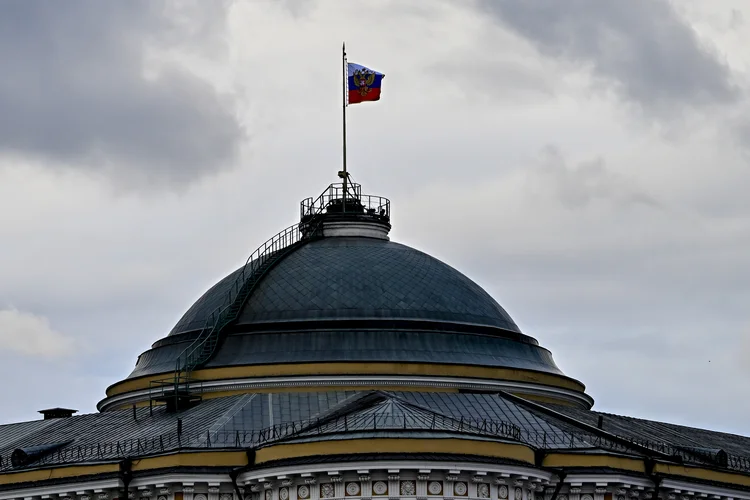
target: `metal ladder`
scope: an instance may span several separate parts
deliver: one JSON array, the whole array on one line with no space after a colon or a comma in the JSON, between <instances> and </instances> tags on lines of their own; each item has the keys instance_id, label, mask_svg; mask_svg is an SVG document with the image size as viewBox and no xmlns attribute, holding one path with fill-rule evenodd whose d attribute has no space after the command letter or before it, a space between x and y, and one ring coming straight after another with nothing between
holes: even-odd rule
<instances>
[{"instance_id":1,"label":"metal ladder","mask_svg":"<svg viewBox=\"0 0 750 500\"><path fill-rule=\"evenodd\" d=\"M291 226L281 231L257 248L249 257L227 292L223 304L212 311L209 315L197 338L179 354L176 360L173 378L151 381L149 390L150 408L154 401L161 401L177 409L191 405L201 399L202 383L191 378L192 372L201 367L214 356L223 338L226 328L236 321L247 300L259 282L274 265L298 247L323 236L323 214L342 197L358 203L360 198L359 185L351 183L345 190L341 188L346 185L333 184L316 199L308 198L301 203L300 223ZM195 386L197 390L191 390L191 386Z\"/></svg>"},{"instance_id":2,"label":"metal ladder","mask_svg":"<svg viewBox=\"0 0 750 500\"><path fill-rule=\"evenodd\" d=\"M313 227L301 227L299 223L286 228L264 243L250 255L231 287L227 292L228 297L223 304L212 311L199 335L177 358L174 377L174 387L177 394L180 385L186 386L182 389L188 393L188 385L191 379L190 374L209 360L214 354L221 340L223 331L226 327L236 321L243 306L257 284L272 266L297 247L319 236L321 226L319 222Z\"/></svg>"}]
</instances>

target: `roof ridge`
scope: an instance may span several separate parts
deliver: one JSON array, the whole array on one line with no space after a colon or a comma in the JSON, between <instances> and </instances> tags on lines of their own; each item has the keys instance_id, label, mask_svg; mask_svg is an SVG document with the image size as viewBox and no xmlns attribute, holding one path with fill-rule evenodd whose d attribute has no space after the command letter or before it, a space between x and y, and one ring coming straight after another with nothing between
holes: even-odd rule
<instances>
[{"instance_id":1,"label":"roof ridge","mask_svg":"<svg viewBox=\"0 0 750 500\"><path fill-rule=\"evenodd\" d=\"M241 396L236 403L224 412L224 414L217 418L213 425L209 426L208 432L213 433L220 432L223 427L227 425L240 411L258 395L258 393L249 393Z\"/></svg>"},{"instance_id":2,"label":"roof ridge","mask_svg":"<svg viewBox=\"0 0 750 500\"><path fill-rule=\"evenodd\" d=\"M716 431L704 428L672 423L670 422L663 422L658 420L654 420L607 412L603 412L595 410L589 410L599 415L619 418L632 421L653 423L681 428L686 430L707 432L713 434L720 434L725 436L738 437L745 439L750 439L750 436L722 431Z\"/></svg>"}]
</instances>

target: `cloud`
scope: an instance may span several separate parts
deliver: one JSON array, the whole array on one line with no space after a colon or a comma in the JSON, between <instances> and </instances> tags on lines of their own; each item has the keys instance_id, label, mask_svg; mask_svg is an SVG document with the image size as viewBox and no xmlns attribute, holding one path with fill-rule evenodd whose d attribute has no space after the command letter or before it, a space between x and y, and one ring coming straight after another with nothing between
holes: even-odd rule
<instances>
[{"instance_id":1,"label":"cloud","mask_svg":"<svg viewBox=\"0 0 750 500\"><path fill-rule=\"evenodd\" d=\"M0 152L41 158L49 168L86 169L144 184L159 183L186 184L231 163L244 136L244 132L228 102L209 83L176 62L156 61L154 54L187 44L196 44L206 32L214 31L225 13L223 8L202 10L208 20L198 25L179 22L181 9L169 3L140 0L118 3L83 0L43 6L21 0L12 0L0 3L0 58L4 61L0 83Z\"/></svg>"},{"instance_id":2,"label":"cloud","mask_svg":"<svg viewBox=\"0 0 750 500\"><path fill-rule=\"evenodd\" d=\"M709 54L705 75L680 67L680 87L670 95L665 54L641 54L640 29L653 39L656 20L643 15L642 9L659 10L633 1L634 33L617 27L636 58L657 57L656 74L633 75L612 66L617 51L569 45L587 34L570 31L569 24L611 32L625 20L597 20L612 2L590 4L593 19L551 19L561 50L551 41L532 43L517 30L498 29L498 16L480 16L473 4L454 1L343 3L334 0L282 5L271 0L233 3L226 22L223 10L198 0L180 0L179 7L153 13L138 3L92 8L121 9L116 20L76 17L76 23L92 32L100 24L106 32L77 51L68 49L39 63L78 68L72 73L53 68L43 89L69 88L76 75L97 76L80 64L121 72L126 89L105 94L124 99L132 89L164 88L165 61L179 62L175 84L204 82L185 68L211 79L212 85L253 98L237 105L244 123L261 123L237 168L211 176L219 167L214 160L181 164L189 153L171 147L163 152L118 153L108 101L101 104L101 125L106 153L113 166L95 165L90 152L42 155L33 148L19 149L18 161L0 157L0 235L0 303L45 316L58 332L74 332L78 343L63 368L39 362L24 389L6 384L0 395L17 403L0 409L0 419L36 418L32 410L60 404L90 412L108 385L128 375L138 355L166 333L199 295L238 265L263 241L296 220L299 200L334 182L341 163L340 46L345 39L352 59L381 69L388 75L380 103L349 109L348 165L365 192L390 197L393 211L392 240L420 248L466 273L496 297L527 332L551 350L563 370L586 383L601 410L736 431L747 429L748 403L735 397L747 384L747 373L726 354L740 352L750 297L750 204L745 192L750 179L745 159L729 143L735 136L717 133L726 111L700 108L700 117L667 141L652 123L628 119L631 111L610 93L591 92L591 75L621 97L653 114L735 100L731 74L688 32L691 45L676 48L664 41L671 52ZM732 68L750 67L746 29L725 36L728 8L695 1L687 17L703 38L731 56ZM143 196L137 191L115 196L90 174L154 176L159 182L191 182L188 196ZM28 367L28 358L9 350L0 372L5 379ZM0 80L2 89L13 81L34 82L15 61ZM662 89L652 95L639 95L646 81ZM76 12L91 4L70 2L65 5ZM50 26L52 40L69 27ZM196 97L218 95L209 85ZM59 24L72 23L67 14L57 13ZM671 37L676 29L667 21L663 34ZM706 101L692 99L694 92L708 92ZM58 174L65 162L82 165ZM565 7L573 10L584 3L572 0ZM744 18L749 7L737 2ZM44 137L27 133L37 143Z\"/></svg>"},{"instance_id":3,"label":"cloud","mask_svg":"<svg viewBox=\"0 0 750 500\"><path fill-rule=\"evenodd\" d=\"M564 59L589 70L624 100L657 114L673 113L686 106L695 107L732 102L738 98L738 91L733 84L731 71L680 16L667 0L636 0L625 2L614 0L576 0L561 2L554 0L532 0L521 2L509 0L481 0L479 4L484 11L526 39L544 55Z\"/></svg>"},{"instance_id":4,"label":"cloud","mask_svg":"<svg viewBox=\"0 0 750 500\"><path fill-rule=\"evenodd\" d=\"M581 162L577 166L569 167L560 150L554 146L547 146L542 152L541 162L537 168L538 180L542 183L547 183L563 205L572 209L584 207L594 200L607 200L624 205L645 205L651 207L658 207L659 203L651 196L637 187L633 181L618 173L607 169L604 159L600 157L593 160Z\"/></svg>"},{"instance_id":5,"label":"cloud","mask_svg":"<svg viewBox=\"0 0 750 500\"><path fill-rule=\"evenodd\" d=\"M10 351L30 357L55 358L67 356L74 352L75 340L51 328L49 321L45 317L23 312L13 308L0 310L0 344L5 352Z\"/></svg>"}]
</instances>

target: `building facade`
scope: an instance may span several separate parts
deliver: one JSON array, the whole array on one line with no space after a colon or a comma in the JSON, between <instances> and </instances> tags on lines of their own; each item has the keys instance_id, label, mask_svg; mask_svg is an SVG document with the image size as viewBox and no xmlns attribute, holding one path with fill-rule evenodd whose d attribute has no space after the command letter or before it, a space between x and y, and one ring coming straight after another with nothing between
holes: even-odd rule
<instances>
[{"instance_id":1,"label":"building facade","mask_svg":"<svg viewBox=\"0 0 750 500\"><path fill-rule=\"evenodd\" d=\"M390 240L390 201L362 193L359 185L346 182L300 203L300 221L267 241L238 269L203 294L169 333L140 355L131 374L109 387L97 413L77 416L62 408L47 410L42 420L0 425L0 500L375 500L379 499L450 500L725 500L750 499L750 438L593 411L594 402L582 383L565 375L538 341L522 332L507 312L475 282L432 256Z\"/></svg>"}]
</instances>

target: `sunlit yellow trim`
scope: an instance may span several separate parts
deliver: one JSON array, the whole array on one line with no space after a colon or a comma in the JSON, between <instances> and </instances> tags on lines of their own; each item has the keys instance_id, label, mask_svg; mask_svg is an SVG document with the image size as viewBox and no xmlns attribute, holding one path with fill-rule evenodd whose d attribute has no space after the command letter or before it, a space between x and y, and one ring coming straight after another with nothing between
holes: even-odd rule
<instances>
[{"instance_id":1,"label":"sunlit yellow trim","mask_svg":"<svg viewBox=\"0 0 750 500\"><path fill-rule=\"evenodd\" d=\"M563 388L581 392L585 390L583 384L563 376L518 369L484 367L463 365L406 363L306 363L300 364L251 365L204 369L193 372L191 376L198 380L227 380L247 378L289 376L334 375L400 375L460 377L525 382ZM107 388L107 397L149 388L150 382L168 378L173 373L166 373L122 381ZM357 386L360 390L365 386Z\"/></svg>"},{"instance_id":2,"label":"sunlit yellow trim","mask_svg":"<svg viewBox=\"0 0 750 500\"><path fill-rule=\"evenodd\" d=\"M224 466L233 467L243 466L247 464L247 454L243 451L215 451L211 452L178 453L155 457L141 459L133 462L133 471L138 471L176 467Z\"/></svg>"},{"instance_id":3,"label":"sunlit yellow trim","mask_svg":"<svg viewBox=\"0 0 750 500\"><path fill-rule=\"evenodd\" d=\"M441 453L461 454L508 458L525 462L530 464L534 464L534 453L532 449L524 445L452 438L444 439L410 439L385 438L381 439L355 439L289 444L281 444L259 449L256 454L256 463L262 463L276 460L306 456L317 456L362 453Z\"/></svg>"},{"instance_id":4,"label":"sunlit yellow trim","mask_svg":"<svg viewBox=\"0 0 750 500\"><path fill-rule=\"evenodd\" d=\"M83 476L116 472L120 469L118 464L101 464L99 465L83 465L62 467L22 472L4 473L0 473L0 485L59 479L72 478Z\"/></svg>"},{"instance_id":5,"label":"sunlit yellow trim","mask_svg":"<svg viewBox=\"0 0 750 500\"><path fill-rule=\"evenodd\" d=\"M645 473L645 466L643 460L638 459L599 454L563 453L552 453L545 456L542 466L549 467L610 467L616 469L627 470Z\"/></svg>"},{"instance_id":6,"label":"sunlit yellow trim","mask_svg":"<svg viewBox=\"0 0 750 500\"><path fill-rule=\"evenodd\" d=\"M715 471L702 468L679 465L661 464L656 464L655 468L655 472L680 476L690 478L706 480L746 486L750 486L750 476L731 472Z\"/></svg>"},{"instance_id":7,"label":"sunlit yellow trim","mask_svg":"<svg viewBox=\"0 0 750 500\"><path fill-rule=\"evenodd\" d=\"M408 454L431 453L450 453L514 459L534 466L534 453L532 449L521 444L454 438L440 439L419 439L376 438L372 439L354 439L271 445L258 450L256 454L256 465L276 460L305 456L320 456L363 453L404 453ZM240 467L247 464L247 457L244 451L206 451L202 452L177 452L161 456L136 459L133 463L133 471L142 471L186 467ZM0 485L65 479L76 480L83 477L116 472L120 469L117 463L91 465L74 465L29 471L0 473ZM645 473L644 460L601 454L563 453L551 453L544 458L543 466L567 468L590 467L605 467ZM680 465L656 464L655 472L684 478L711 481L728 485L750 486L750 475Z\"/></svg>"}]
</instances>

